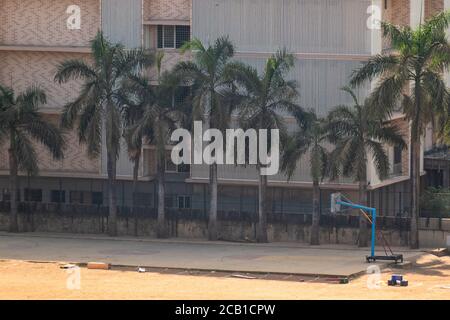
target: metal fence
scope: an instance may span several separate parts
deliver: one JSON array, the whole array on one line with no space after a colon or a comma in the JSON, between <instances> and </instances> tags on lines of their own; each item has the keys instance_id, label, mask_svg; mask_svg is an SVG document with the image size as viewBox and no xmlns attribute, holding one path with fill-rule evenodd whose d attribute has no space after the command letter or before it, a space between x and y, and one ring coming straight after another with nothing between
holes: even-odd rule
<instances>
[{"instance_id":1,"label":"metal fence","mask_svg":"<svg viewBox=\"0 0 450 320\"><path fill-rule=\"evenodd\" d=\"M19 213L32 221L35 217L44 216L51 219L54 216L59 217L78 218L89 217L108 218L108 207L103 206L63 204L28 202L21 202L18 206ZM346 213L323 215L321 217L320 223L323 227L338 228L358 228L360 219L358 214ZM299 213L294 214L286 213L269 212L267 219L269 223L308 225L312 224L312 215ZM166 219L170 221L176 222L180 220L198 220L208 222L208 212L197 209L166 209ZM128 207L118 207L118 216L122 219L157 219L157 212L156 208L138 207L133 208ZM218 220L223 221L229 221L255 223L259 220L257 212L241 211L228 211L218 210ZM384 229L409 230L410 219L405 217L379 217L377 220L377 227ZM10 204L7 202L0 202L0 213L4 213L8 214L10 210Z\"/></svg>"}]
</instances>

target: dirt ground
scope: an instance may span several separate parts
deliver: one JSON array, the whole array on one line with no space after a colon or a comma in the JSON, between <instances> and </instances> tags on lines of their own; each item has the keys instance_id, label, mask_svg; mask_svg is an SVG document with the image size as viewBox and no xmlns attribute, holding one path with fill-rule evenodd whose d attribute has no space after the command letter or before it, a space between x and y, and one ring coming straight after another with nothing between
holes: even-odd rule
<instances>
[{"instance_id":1,"label":"dirt ground","mask_svg":"<svg viewBox=\"0 0 450 320\"><path fill-rule=\"evenodd\" d=\"M89 270L81 267L80 289L71 290L67 289L68 273L56 263L32 263L12 260L0 261L0 299L167 299L263 299L412 299L450 299L450 257L437 257L430 255L424 255L417 260L410 270L384 270L379 282L370 280L368 275L355 279L348 284L329 283L325 280L295 278L288 281L253 279L242 279L214 273L199 275L173 274L152 272L140 273L133 271L109 270ZM392 273L403 274L409 282L409 287L388 287L386 282ZM370 290L367 283L372 283ZM378 289L376 283L381 284Z\"/></svg>"}]
</instances>

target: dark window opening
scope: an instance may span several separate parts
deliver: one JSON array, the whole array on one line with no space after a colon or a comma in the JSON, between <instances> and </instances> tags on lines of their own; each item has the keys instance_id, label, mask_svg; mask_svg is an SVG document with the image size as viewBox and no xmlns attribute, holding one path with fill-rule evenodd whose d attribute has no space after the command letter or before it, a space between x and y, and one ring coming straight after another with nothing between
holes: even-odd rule
<instances>
[{"instance_id":1,"label":"dark window opening","mask_svg":"<svg viewBox=\"0 0 450 320\"><path fill-rule=\"evenodd\" d=\"M103 193L101 192L92 192L92 204L97 205L103 205Z\"/></svg>"},{"instance_id":2,"label":"dark window opening","mask_svg":"<svg viewBox=\"0 0 450 320\"><path fill-rule=\"evenodd\" d=\"M152 207L152 194L150 193L136 193L135 196L135 205L138 206L148 207Z\"/></svg>"},{"instance_id":3,"label":"dark window opening","mask_svg":"<svg viewBox=\"0 0 450 320\"><path fill-rule=\"evenodd\" d=\"M83 204L84 202L83 192L79 191L71 191L70 194L70 203L75 204Z\"/></svg>"},{"instance_id":4,"label":"dark window opening","mask_svg":"<svg viewBox=\"0 0 450 320\"><path fill-rule=\"evenodd\" d=\"M79 204L98 205L103 205L103 193L101 192L76 191L75 191L71 191L70 193L70 197L69 202L73 204Z\"/></svg>"},{"instance_id":5,"label":"dark window opening","mask_svg":"<svg viewBox=\"0 0 450 320\"><path fill-rule=\"evenodd\" d=\"M189 164L182 164L177 166L177 172L180 173L190 173L191 167Z\"/></svg>"},{"instance_id":6,"label":"dark window opening","mask_svg":"<svg viewBox=\"0 0 450 320\"><path fill-rule=\"evenodd\" d=\"M11 199L11 197L9 189L3 189L2 192L2 198L4 202L9 202ZM17 189L16 196L16 201L19 202L21 201L21 194L20 189Z\"/></svg>"},{"instance_id":7,"label":"dark window opening","mask_svg":"<svg viewBox=\"0 0 450 320\"><path fill-rule=\"evenodd\" d=\"M172 196L166 196L165 199L165 207L168 208L173 208L175 207L174 202L174 197Z\"/></svg>"},{"instance_id":8,"label":"dark window opening","mask_svg":"<svg viewBox=\"0 0 450 320\"><path fill-rule=\"evenodd\" d=\"M402 161L402 149L400 147L396 146L395 148L394 146L394 164L400 164Z\"/></svg>"},{"instance_id":9,"label":"dark window opening","mask_svg":"<svg viewBox=\"0 0 450 320\"><path fill-rule=\"evenodd\" d=\"M157 48L163 48L163 27L162 25L158 25L157 30Z\"/></svg>"},{"instance_id":10,"label":"dark window opening","mask_svg":"<svg viewBox=\"0 0 450 320\"><path fill-rule=\"evenodd\" d=\"M65 191L61 190L52 190L51 193L51 202L54 203L65 203Z\"/></svg>"},{"instance_id":11,"label":"dark window opening","mask_svg":"<svg viewBox=\"0 0 450 320\"><path fill-rule=\"evenodd\" d=\"M24 193L25 201L36 202L42 202L42 189L30 189L26 188L24 191Z\"/></svg>"},{"instance_id":12,"label":"dark window opening","mask_svg":"<svg viewBox=\"0 0 450 320\"><path fill-rule=\"evenodd\" d=\"M191 169L191 166L188 164L183 164L177 165L172 162L171 153L172 152L168 152L166 155L166 166L165 171L169 173L189 173ZM184 156L183 155L181 150L180 153L180 157Z\"/></svg>"},{"instance_id":13,"label":"dark window opening","mask_svg":"<svg viewBox=\"0 0 450 320\"><path fill-rule=\"evenodd\" d=\"M190 35L191 33L190 26L176 26L176 48L181 48L185 43L190 41Z\"/></svg>"},{"instance_id":14,"label":"dark window opening","mask_svg":"<svg viewBox=\"0 0 450 320\"><path fill-rule=\"evenodd\" d=\"M173 107L182 105L186 103L189 97L190 93L190 87L186 86L180 86L175 90L173 100Z\"/></svg>"},{"instance_id":15,"label":"dark window opening","mask_svg":"<svg viewBox=\"0 0 450 320\"><path fill-rule=\"evenodd\" d=\"M175 27L173 26L164 26L163 29L163 44L164 48L175 48Z\"/></svg>"},{"instance_id":16,"label":"dark window opening","mask_svg":"<svg viewBox=\"0 0 450 320\"><path fill-rule=\"evenodd\" d=\"M167 155L166 156L166 172L178 172L177 165L176 165L172 162L171 155L169 154Z\"/></svg>"}]
</instances>

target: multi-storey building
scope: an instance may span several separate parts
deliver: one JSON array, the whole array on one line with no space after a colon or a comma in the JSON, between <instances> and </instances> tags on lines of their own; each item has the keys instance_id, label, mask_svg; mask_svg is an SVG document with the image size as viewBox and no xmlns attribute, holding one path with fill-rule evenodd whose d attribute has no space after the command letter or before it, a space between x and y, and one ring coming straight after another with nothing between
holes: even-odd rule
<instances>
[{"instance_id":1,"label":"multi-storey building","mask_svg":"<svg viewBox=\"0 0 450 320\"><path fill-rule=\"evenodd\" d=\"M100 29L110 40L120 42L129 47L145 46L150 49L164 51L163 69L168 70L178 61L190 58L188 54L182 55L179 50L180 45L193 36L207 42L227 34L236 46L236 58L260 69L270 54L283 47L294 54L296 63L290 77L299 83L301 105L324 115L334 106L352 102L339 88L347 84L352 71L371 56L390 49L378 28L370 28L371 15L399 24L415 26L424 18L449 6L448 1L440 0L98 0L0 0L0 83L18 91L37 83L48 93L48 104L41 110L49 120L57 122L62 106L76 96L80 85L77 81L66 85L56 84L53 80L58 62L71 58L89 59L89 42ZM30 178L23 175L20 180L21 199L31 201L100 204L106 203L106 158L104 149L99 159L89 159L84 146L79 146L76 132L66 132L67 146L64 160L55 162L43 148L38 147L40 176ZM381 214L394 215L407 212L409 204L409 153L404 151L388 148L392 171L388 179L380 180L370 160L368 171L370 201L380 209ZM205 166L175 166L169 161L167 165L167 206L183 209L194 209L207 211L208 171ZM219 210L240 211L257 211L257 173L253 167L219 166ZM275 212L309 213L311 208L312 187L307 156L288 183L283 173L269 178L271 210ZM155 155L153 147L145 145L140 166L137 205L154 207L156 195L155 180ZM128 206L131 200L132 165L123 146L118 166L118 193L119 205ZM358 186L349 179L325 181L321 184L324 214L329 206L329 194L339 189L351 197L356 196ZM0 200L8 198L8 176L7 146L3 144L0 151ZM409 126L400 113L391 119L401 127L408 142ZM371 89L369 84L357 91L362 100ZM152 69L149 76L155 75Z\"/></svg>"}]
</instances>

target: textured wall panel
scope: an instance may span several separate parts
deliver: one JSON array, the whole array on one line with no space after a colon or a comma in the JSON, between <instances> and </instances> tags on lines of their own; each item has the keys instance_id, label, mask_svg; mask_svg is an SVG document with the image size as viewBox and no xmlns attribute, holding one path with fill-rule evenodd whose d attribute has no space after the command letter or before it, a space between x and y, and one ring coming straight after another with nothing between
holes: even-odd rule
<instances>
[{"instance_id":1,"label":"textured wall panel","mask_svg":"<svg viewBox=\"0 0 450 320\"><path fill-rule=\"evenodd\" d=\"M426 0L425 3L425 17L427 17L427 18L440 12L443 11L444 7L444 0Z\"/></svg>"},{"instance_id":2,"label":"textured wall panel","mask_svg":"<svg viewBox=\"0 0 450 320\"><path fill-rule=\"evenodd\" d=\"M410 0L392 0L387 2L387 8L384 14L384 20L385 20L397 25L410 25ZM416 1L418 0L411 0Z\"/></svg>"},{"instance_id":3,"label":"textured wall panel","mask_svg":"<svg viewBox=\"0 0 450 320\"><path fill-rule=\"evenodd\" d=\"M93 38L100 27L100 15L99 0L0 0L0 44L27 45L56 46L88 46L91 39ZM69 30L67 27L67 19L71 16L65 12L70 5L78 5L81 10L81 30Z\"/></svg>"},{"instance_id":4,"label":"textured wall panel","mask_svg":"<svg viewBox=\"0 0 450 320\"><path fill-rule=\"evenodd\" d=\"M0 83L12 87L17 91L20 91L31 85L39 85L47 92L47 108L59 109L65 104L76 97L80 86L79 82L73 81L68 84L60 85L54 82L54 78L57 64L67 59L81 59L89 57L85 54L65 53L37 52L0 52Z\"/></svg>"},{"instance_id":5,"label":"textured wall panel","mask_svg":"<svg viewBox=\"0 0 450 320\"><path fill-rule=\"evenodd\" d=\"M190 20L191 16L191 0L144 0L144 20Z\"/></svg>"},{"instance_id":6,"label":"textured wall panel","mask_svg":"<svg viewBox=\"0 0 450 320\"><path fill-rule=\"evenodd\" d=\"M164 53L164 57L162 61L161 70L161 72L170 71L178 62L183 61L189 60L192 56L187 52L183 54L182 54L177 50L165 50ZM150 69L149 73L149 77L154 80L157 80L157 71L156 66L155 66Z\"/></svg>"},{"instance_id":7,"label":"textured wall panel","mask_svg":"<svg viewBox=\"0 0 450 320\"><path fill-rule=\"evenodd\" d=\"M65 156L63 160L59 161L54 160L45 147L38 143L34 143L36 152L38 157L38 162L40 170L46 172L62 172L66 174L72 173L75 174L98 174L100 169L100 161L97 159L90 159L87 155L86 147L83 145L79 145L78 135L74 130L65 132L66 145ZM7 142L6 140L0 149L0 169L8 169ZM55 115L46 115L45 118L57 125L59 122L59 116Z\"/></svg>"}]
</instances>

